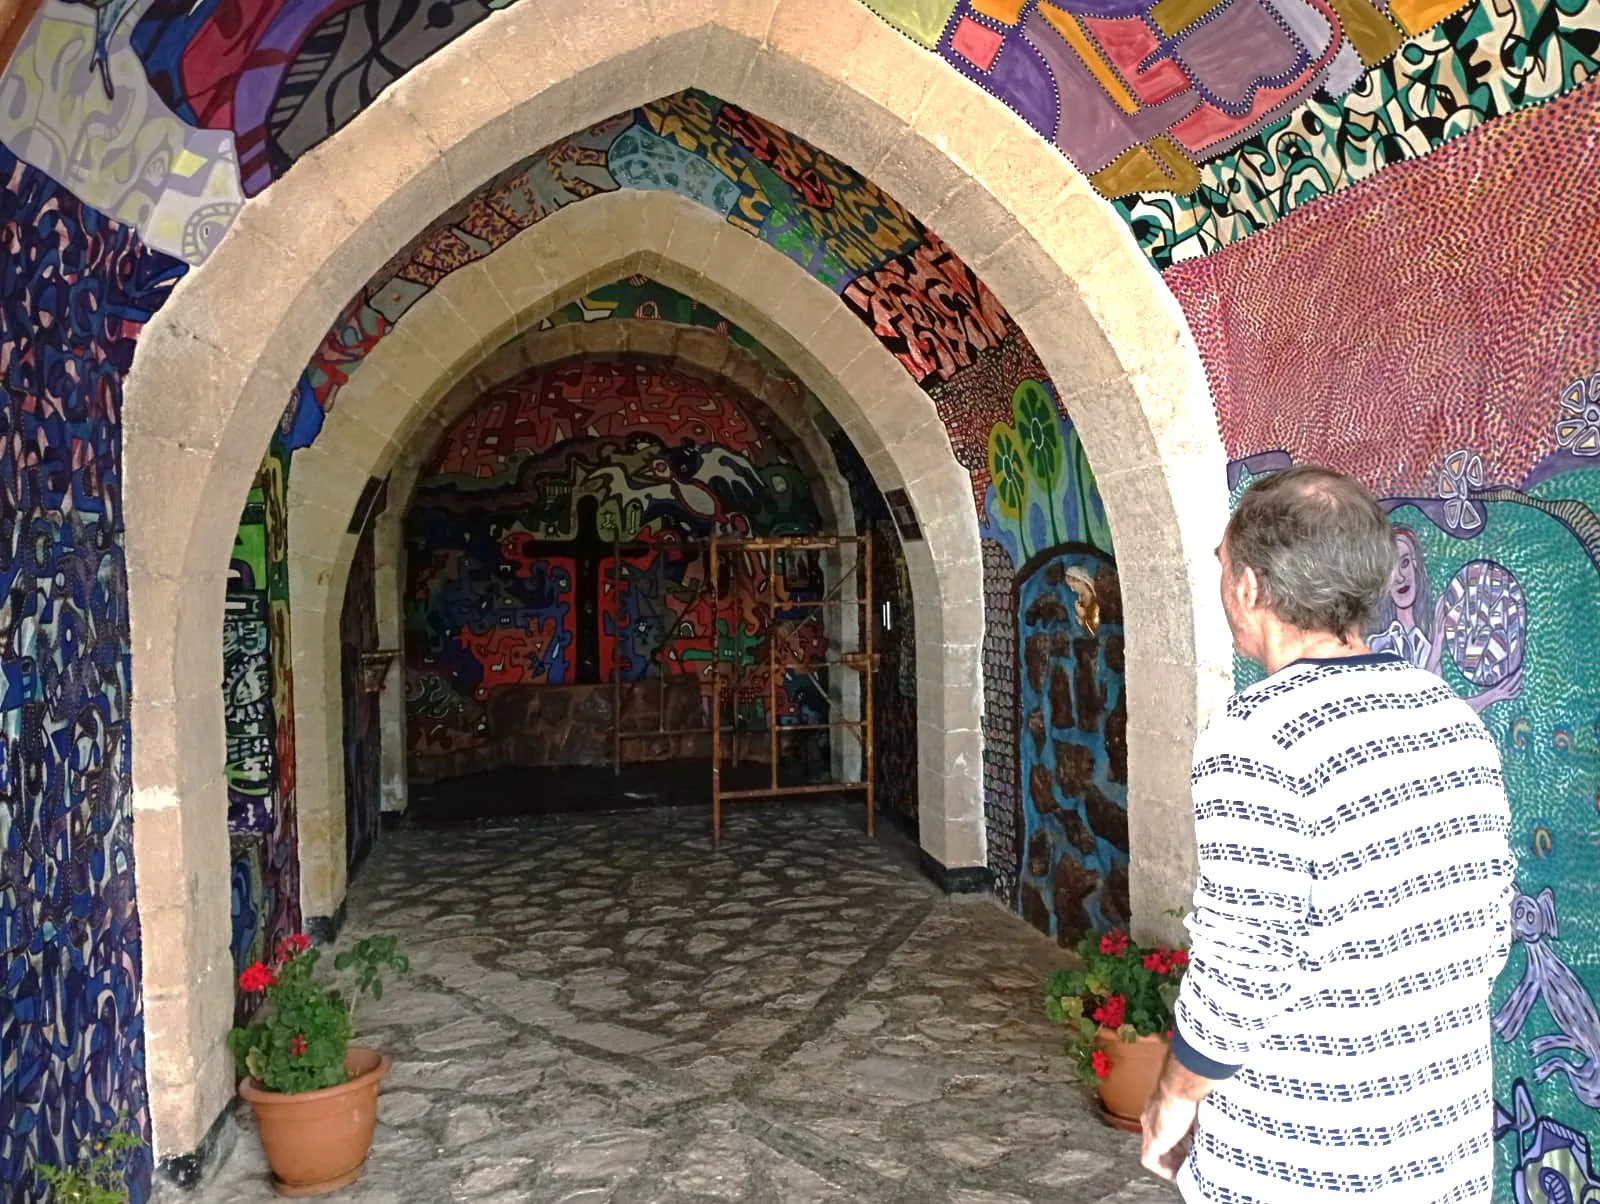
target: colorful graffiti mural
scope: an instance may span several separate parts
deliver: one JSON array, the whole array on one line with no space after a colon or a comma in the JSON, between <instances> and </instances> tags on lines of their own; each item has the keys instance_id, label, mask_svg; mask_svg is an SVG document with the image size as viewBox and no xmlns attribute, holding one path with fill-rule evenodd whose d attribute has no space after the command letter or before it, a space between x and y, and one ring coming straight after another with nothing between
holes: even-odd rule
<instances>
[{"instance_id":1,"label":"colorful graffiti mural","mask_svg":"<svg viewBox=\"0 0 1600 1204\"><path fill-rule=\"evenodd\" d=\"M1127 716L1123 677L1123 628L1120 584L1113 560L1099 550L1079 544L1047 550L1025 566L1017 578L1015 612L1020 656L1017 763L1022 782L1020 831L1026 852L1018 886L1020 912L1029 922L1070 948L1086 931L1126 927L1132 917L1128 897Z\"/></svg>"},{"instance_id":2,"label":"colorful graffiti mural","mask_svg":"<svg viewBox=\"0 0 1600 1204\"><path fill-rule=\"evenodd\" d=\"M1039 0L866 0L890 24L1002 102L1123 206L1157 262L1227 244L1304 201L1361 180L1384 164L1421 154L1488 118L1556 96L1595 71L1596 6L1587 0L1486 0L1468 7L1428 0L1240 0L1224 5L1133 0L1116 4ZM150 245L193 263L203 262L249 197L261 192L300 156L339 130L398 78L512 0L417 5L398 0L316 3L150 0L90 5L51 0L22 39L0 85L0 137L25 161L76 189L84 200L136 228ZM629 136L625 186L651 186L675 160L668 145L642 131ZM768 166L808 200L827 195L828 180L808 163L778 155ZM849 258L817 246L804 220L783 235L795 249L816 249L819 275L830 276ZM845 212L839 224L861 245L872 241L872 226ZM773 208L782 229L789 210L780 197ZM705 188L728 190L701 170Z\"/></svg>"},{"instance_id":3,"label":"colorful graffiti mural","mask_svg":"<svg viewBox=\"0 0 1600 1204\"><path fill-rule=\"evenodd\" d=\"M130 649L121 503L120 386L140 327L163 301L183 268L0 148L0 238L5 248L0 296L0 375L5 393L0 418L0 782L0 1183L28 1192L35 1162L70 1163L85 1140L111 1127L123 1109L147 1135L140 934L134 889L129 730ZM149 1158L140 1157L131 1176L139 1199L148 1186Z\"/></svg>"},{"instance_id":4,"label":"colorful graffiti mural","mask_svg":"<svg viewBox=\"0 0 1600 1204\"><path fill-rule=\"evenodd\" d=\"M1519 1079L1512 1086L1512 1109L1496 1104L1494 1136L1498 1143L1514 1137L1514 1145L1503 1153L1510 1166L1510 1191L1503 1198L1516 1204L1600 1204L1600 1174L1593 1163L1589 1136L1549 1118L1537 1116L1525 1082Z\"/></svg>"},{"instance_id":5,"label":"colorful graffiti mural","mask_svg":"<svg viewBox=\"0 0 1600 1204\"><path fill-rule=\"evenodd\" d=\"M245 968L284 937L301 929L297 808L295 791L292 680L290 664L287 523L288 452L275 443L264 459L242 514L229 567L223 631L225 772L228 785L231 870L231 950L236 971ZM235 1012L245 1020L261 998L239 992Z\"/></svg>"},{"instance_id":6,"label":"colorful graffiti mural","mask_svg":"<svg viewBox=\"0 0 1600 1204\"><path fill-rule=\"evenodd\" d=\"M1588 0L1484 0L1453 12L1370 71L1363 83L1339 99L1317 98L1201 168L1197 188L1185 195L1146 193L1115 202L1153 263L1159 268L1219 250L1265 228L1296 209L1365 181L1386 167L1428 155L1446 143L1509 114L1554 100L1593 78L1600 69L1600 5Z\"/></svg>"},{"instance_id":7,"label":"colorful graffiti mural","mask_svg":"<svg viewBox=\"0 0 1600 1204\"><path fill-rule=\"evenodd\" d=\"M681 546L713 535L750 536L816 533L822 524L807 476L754 406L736 400L719 387L649 360L580 360L534 370L490 392L445 434L417 488L406 522L408 554L408 714L414 763L492 740L498 699L522 686L588 684L657 674L702 676L730 648L747 661L765 653L740 632L756 630L753 614L739 631L718 631L702 588L704 557ZM816 708L798 682L786 682L781 719L815 718Z\"/></svg>"},{"instance_id":8,"label":"colorful graffiti mural","mask_svg":"<svg viewBox=\"0 0 1600 1204\"><path fill-rule=\"evenodd\" d=\"M273 672L269 637L265 499L259 482L251 491L240 524L228 573L223 634L226 771L229 800L229 829L231 833L270 832L274 825L274 800L277 793L277 724L274 708Z\"/></svg>"}]
</instances>

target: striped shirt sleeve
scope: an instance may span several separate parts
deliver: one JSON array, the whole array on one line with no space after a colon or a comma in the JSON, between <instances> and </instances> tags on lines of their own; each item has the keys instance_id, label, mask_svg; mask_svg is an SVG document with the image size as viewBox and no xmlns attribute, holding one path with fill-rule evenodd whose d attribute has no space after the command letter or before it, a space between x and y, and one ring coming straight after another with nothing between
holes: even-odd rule
<instances>
[{"instance_id":1,"label":"striped shirt sleeve","mask_svg":"<svg viewBox=\"0 0 1600 1204\"><path fill-rule=\"evenodd\" d=\"M1312 876L1309 826L1302 815L1300 782L1284 768L1285 754L1273 741L1256 737L1243 720L1224 711L1198 739L1191 781L1200 875L1189 920L1190 960L1179 994L1173 1055L1189 1069L1209 1079L1225 1078L1242 1066L1277 1016L1297 1001L1305 988L1304 966Z\"/></svg>"}]
</instances>

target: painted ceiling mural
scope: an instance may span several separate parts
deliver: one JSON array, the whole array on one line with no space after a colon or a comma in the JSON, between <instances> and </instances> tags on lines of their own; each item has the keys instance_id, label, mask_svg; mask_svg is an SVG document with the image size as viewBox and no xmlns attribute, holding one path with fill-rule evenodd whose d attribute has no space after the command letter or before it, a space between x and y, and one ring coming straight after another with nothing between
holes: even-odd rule
<instances>
[{"instance_id":1,"label":"painted ceiling mural","mask_svg":"<svg viewBox=\"0 0 1600 1204\"><path fill-rule=\"evenodd\" d=\"M1157 266L1212 251L1270 223L1298 205L1366 178L1386 164L1418 156L1496 116L1555 98L1593 75L1600 55L1600 1L1587 0L1131 0L871 0L870 7L914 41L1001 100L1116 201ZM347 123L400 75L511 0L419 5L407 0L326 0L296 6L273 0L137 0L95 5L46 0L0 80L0 142L101 211L138 229L149 245L190 263L203 262L247 197L259 193L298 157Z\"/></svg>"}]
</instances>

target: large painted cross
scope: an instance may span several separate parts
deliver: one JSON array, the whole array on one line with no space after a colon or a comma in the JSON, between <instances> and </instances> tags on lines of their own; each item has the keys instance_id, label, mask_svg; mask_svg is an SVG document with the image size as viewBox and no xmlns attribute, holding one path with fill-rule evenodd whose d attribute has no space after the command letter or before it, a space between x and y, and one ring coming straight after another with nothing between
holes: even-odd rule
<instances>
[{"instance_id":1,"label":"large painted cross","mask_svg":"<svg viewBox=\"0 0 1600 1204\"><path fill-rule=\"evenodd\" d=\"M624 556L635 555L649 551L652 545L643 542L615 543L601 535L598 520L598 499L583 496L576 506L576 536L567 540L538 540L532 548L540 557L570 557L574 562L574 595L577 609L575 681L582 684L599 683L600 637L600 571L603 563L619 552Z\"/></svg>"}]
</instances>

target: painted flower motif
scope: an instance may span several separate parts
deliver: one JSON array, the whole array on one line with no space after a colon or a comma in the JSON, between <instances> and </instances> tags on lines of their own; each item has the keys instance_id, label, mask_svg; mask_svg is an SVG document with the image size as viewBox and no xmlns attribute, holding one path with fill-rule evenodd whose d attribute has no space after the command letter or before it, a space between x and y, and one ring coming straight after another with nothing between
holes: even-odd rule
<instances>
[{"instance_id":1,"label":"painted flower motif","mask_svg":"<svg viewBox=\"0 0 1600 1204\"><path fill-rule=\"evenodd\" d=\"M1438 480L1438 494L1445 504L1445 520L1447 527L1455 530L1470 531L1479 528L1483 521L1479 508L1470 498L1471 491L1483 488L1485 478L1481 456L1465 448L1448 454L1441 467Z\"/></svg>"},{"instance_id":2,"label":"painted flower motif","mask_svg":"<svg viewBox=\"0 0 1600 1204\"><path fill-rule=\"evenodd\" d=\"M262 963L258 961L242 972L239 978L239 985L242 990L248 993L256 993L264 990L274 982L274 977L269 969Z\"/></svg>"},{"instance_id":3,"label":"painted flower motif","mask_svg":"<svg viewBox=\"0 0 1600 1204\"><path fill-rule=\"evenodd\" d=\"M1555 424L1555 437L1559 448L1581 456L1600 456L1600 373L1586 380L1580 378L1571 382L1563 392L1561 399L1561 413Z\"/></svg>"},{"instance_id":4,"label":"painted flower motif","mask_svg":"<svg viewBox=\"0 0 1600 1204\"><path fill-rule=\"evenodd\" d=\"M1093 1019L1107 1028L1120 1029L1126 1017L1126 997L1122 995L1111 995L1105 1001L1093 1014Z\"/></svg>"},{"instance_id":5,"label":"painted flower motif","mask_svg":"<svg viewBox=\"0 0 1600 1204\"><path fill-rule=\"evenodd\" d=\"M1128 938L1127 933L1120 929L1115 929L1101 937L1100 944L1101 953L1110 956L1121 956L1127 950Z\"/></svg>"},{"instance_id":6,"label":"painted flower motif","mask_svg":"<svg viewBox=\"0 0 1600 1204\"><path fill-rule=\"evenodd\" d=\"M1097 1078L1103 1079L1109 1076L1112 1068L1111 1060L1106 1052L1100 1049L1096 1049L1092 1052L1091 1061L1093 1072Z\"/></svg>"},{"instance_id":7,"label":"painted flower motif","mask_svg":"<svg viewBox=\"0 0 1600 1204\"><path fill-rule=\"evenodd\" d=\"M291 1038L289 1049L291 1056L296 1057L303 1056L307 1050L307 1040L303 1034L297 1034Z\"/></svg>"}]
</instances>

